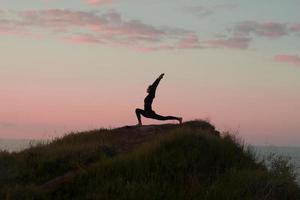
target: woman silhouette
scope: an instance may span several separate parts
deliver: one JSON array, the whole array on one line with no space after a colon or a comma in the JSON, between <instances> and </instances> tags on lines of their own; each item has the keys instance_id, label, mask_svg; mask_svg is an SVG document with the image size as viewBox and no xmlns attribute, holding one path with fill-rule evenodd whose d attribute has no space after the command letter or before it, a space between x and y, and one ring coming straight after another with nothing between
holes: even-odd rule
<instances>
[{"instance_id":1,"label":"woman silhouette","mask_svg":"<svg viewBox=\"0 0 300 200\"><path fill-rule=\"evenodd\" d=\"M162 116L155 113L152 109L152 103L155 96L156 89L161 79L163 78L164 74L161 74L155 81L153 84L148 87L147 92L148 94L144 100L144 110L138 108L135 110L138 121L138 125L142 125L141 116L141 115L147 118L149 118L159 120L178 120L181 125L182 121L182 117L166 116Z\"/></svg>"}]
</instances>

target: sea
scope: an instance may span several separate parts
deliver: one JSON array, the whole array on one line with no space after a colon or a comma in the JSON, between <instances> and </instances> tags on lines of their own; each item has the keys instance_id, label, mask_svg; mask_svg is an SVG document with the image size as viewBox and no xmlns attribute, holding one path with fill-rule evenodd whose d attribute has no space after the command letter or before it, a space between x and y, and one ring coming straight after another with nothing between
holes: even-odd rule
<instances>
[{"instance_id":1,"label":"sea","mask_svg":"<svg viewBox=\"0 0 300 200\"><path fill-rule=\"evenodd\" d=\"M19 139L0 139L0 151L17 152L21 151L32 146L33 146L46 142L46 140L37 140Z\"/></svg>"},{"instance_id":2,"label":"sea","mask_svg":"<svg viewBox=\"0 0 300 200\"><path fill-rule=\"evenodd\" d=\"M283 156L283 157L288 159L289 161L294 167L297 177L297 181L300 186L300 147L293 147L271 146L259 146L251 145L252 148L255 153L258 160L269 157L271 155ZM0 151L17 152L38 144L44 143L47 141L39 140L34 140L14 139L0 139Z\"/></svg>"},{"instance_id":3,"label":"sea","mask_svg":"<svg viewBox=\"0 0 300 200\"><path fill-rule=\"evenodd\" d=\"M293 167L296 174L296 180L299 185L300 185L300 147L280 146L252 146L253 149L256 154L258 159L260 160L262 159L266 159L271 156L272 158L272 155L279 156L283 157L283 158L288 160L289 162Z\"/></svg>"}]
</instances>

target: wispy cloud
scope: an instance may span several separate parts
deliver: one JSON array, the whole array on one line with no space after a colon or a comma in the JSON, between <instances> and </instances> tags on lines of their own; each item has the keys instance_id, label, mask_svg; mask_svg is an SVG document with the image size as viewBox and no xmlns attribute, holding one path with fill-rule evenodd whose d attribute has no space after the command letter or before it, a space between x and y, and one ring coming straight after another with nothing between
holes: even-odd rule
<instances>
[{"instance_id":1,"label":"wispy cloud","mask_svg":"<svg viewBox=\"0 0 300 200\"><path fill-rule=\"evenodd\" d=\"M199 17L203 17L211 15L217 12L224 11L232 10L238 8L238 5L236 4L217 4L219 5L209 6L204 6L202 5L190 7L185 8L185 11L193 14Z\"/></svg>"},{"instance_id":2,"label":"wispy cloud","mask_svg":"<svg viewBox=\"0 0 300 200\"><path fill-rule=\"evenodd\" d=\"M229 37L231 38L217 39L216 39L205 41L209 46L217 48L231 48L244 49L248 49L250 43L252 39L251 38L243 37Z\"/></svg>"},{"instance_id":3,"label":"wispy cloud","mask_svg":"<svg viewBox=\"0 0 300 200\"><path fill-rule=\"evenodd\" d=\"M92 43L96 44L101 43L103 44L104 42L97 38L92 35L88 34L78 34L80 35L75 35L66 37L64 38L67 42L68 41L72 43L85 44L94 44Z\"/></svg>"},{"instance_id":4,"label":"wispy cloud","mask_svg":"<svg viewBox=\"0 0 300 200\"><path fill-rule=\"evenodd\" d=\"M16 26L11 24L10 21L0 19L0 35L6 35L22 37L27 37L37 39L43 38L42 37L40 34L36 33L32 33L20 28Z\"/></svg>"},{"instance_id":5,"label":"wispy cloud","mask_svg":"<svg viewBox=\"0 0 300 200\"><path fill-rule=\"evenodd\" d=\"M200 40L199 42L198 36L193 33L189 34L188 34L184 37L180 39L178 46L180 48L201 48L202 46L200 44Z\"/></svg>"},{"instance_id":6,"label":"wispy cloud","mask_svg":"<svg viewBox=\"0 0 300 200\"><path fill-rule=\"evenodd\" d=\"M92 12L76 11L64 9L47 9L45 10L32 10L13 13L9 13L10 18L6 16L0 16L0 30L8 30L16 32L31 32L33 33L48 30L48 34L58 36L66 40L77 43L94 43L109 44L139 49L151 49L155 50L164 49L187 48L193 48L197 47L198 36L194 31L164 26L157 27L152 25L146 24L139 20L125 20L120 13L113 11L103 13L97 12Z\"/></svg>"},{"instance_id":7,"label":"wispy cloud","mask_svg":"<svg viewBox=\"0 0 300 200\"><path fill-rule=\"evenodd\" d=\"M229 10L234 10L239 8L239 5L234 3L230 4L231 3L227 4L219 4L212 7L215 9L219 9L228 10L231 11Z\"/></svg>"},{"instance_id":8,"label":"wispy cloud","mask_svg":"<svg viewBox=\"0 0 300 200\"><path fill-rule=\"evenodd\" d=\"M289 31L292 33L294 33L298 36L300 37L300 23L294 23L296 24L292 24L289 28Z\"/></svg>"},{"instance_id":9,"label":"wispy cloud","mask_svg":"<svg viewBox=\"0 0 300 200\"><path fill-rule=\"evenodd\" d=\"M200 17L204 17L210 15L214 13L214 10L211 9L203 6L199 6L195 7L192 7L186 8L186 11L194 14Z\"/></svg>"},{"instance_id":10,"label":"wispy cloud","mask_svg":"<svg viewBox=\"0 0 300 200\"><path fill-rule=\"evenodd\" d=\"M99 17L93 13L89 12L75 11L63 9L49 9L45 10L34 10L24 11L17 13L18 19L16 20L11 20L11 23L17 27L30 28L37 28L59 29L63 28L67 30L68 29L76 27L85 27L91 24L97 24L101 23L101 24L105 23L105 19Z\"/></svg>"},{"instance_id":11,"label":"wispy cloud","mask_svg":"<svg viewBox=\"0 0 300 200\"><path fill-rule=\"evenodd\" d=\"M232 30L235 35L244 36L257 36L273 38L277 38L285 36L292 34L296 32L300 32L300 24L296 24L282 23L269 21L269 22L248 21L244 21L236 24L232 29Z\"/></svg>"},{"instance_id":12,"label":"wispy cloud","mask_svg":"<svg viewBox=\"0 0 300 200\"><path fill-rule=\"evenodd\" d=\"M244 21L237 23L231 27L228 27L224 33L215 34L221 36L214 39L205 41L205 43L213 47L232 48L245 49L249 49L250 43L256 39L256 37L273 38L273 39L280 38L286 36L290 36L295 35L300 33L300 24L298 23L293 24L289 23L269 22L247 21Z\"/></svg>"},{"instance_id":13,"label":"wispy cloud","mask_svg":"<svg viewBox=\"0 0 300 200\"><path fill-rule=\"evenodd\" d=\"M84 1L90 5L97 5L110 4L114 1L112 0L86 0Z\"/></svg>"},{"instance_id":14,"label":"wispy cloud","mask_svg":"<svg viewBox=\"0 0 300 200\"><path fill-rule=\"evenodd\" d=\"M234 27L234 30L235 34L243 35L247 35L248 36L251 34L259 36L272 37L279 37L284 36L288 34L287 24L274 22L264 22L248 21L244 21L239 23Z\"/></svg>"},{"instance_id":15,"label":"wispy cloud","mask_svg":"<svg viewBox=\"0 0 300 200\"><path fill-rule=\"evenodd\" d=\"M295 23L297 24L293 24L289 27L290 29L290 31L299 32L300 32L300 23Z\"/></svg>"},{"instance_id":16,"label":"wispy cloud","mask_svg":"<svg viewBox=\"0 0 300 200\"><path fill-rule=\"evenodd\" d=\"M81 0L85 3L93 6L98 5L102 5L109 4L113 3L114 0ZM60 1L62 0L38 0L46 3L48 3Z\"/></svg>"},{"instance_id":17,"label":"wispy cloud","mask_svg":"<svg viewBox=\"0 0 300 200\"><path fill-rule=\"evenodd\" d=\"M285 63L298 66L300 67L300 56L296 55L282 54L278 55L277 54L274 58L275 61L278 62Z\"/></svg>"},{"instance_id":18,"label":"wispy cloud","mask_svg":"<svg viewBox=\"0 0 300 200\"><path fill-rule=\"evenodd\" d=\"M0 14L0 34L31 36L39 35L46 32L48 36L53 36L69 42L80 44L93 44L110 45L135 49L141 51L149 51L183 49L218 48L223 48L248 49L252 40L253 35L269 37L280 37L287 34L300 31L299 24L283 24L272 22L267 23L249 22L241 22L232 28L228 35L220 38L199 38L197 32L180 28L164 26L156 26L145 23L139 20L132 20L124 19L122 15L115 11L102 12L86 11L77 11L66 9L46 9L44 10L31 10L16 12L6 12L2 11ZM223 5L222 8L227 6Z\"/></svg>"}]
</instances>

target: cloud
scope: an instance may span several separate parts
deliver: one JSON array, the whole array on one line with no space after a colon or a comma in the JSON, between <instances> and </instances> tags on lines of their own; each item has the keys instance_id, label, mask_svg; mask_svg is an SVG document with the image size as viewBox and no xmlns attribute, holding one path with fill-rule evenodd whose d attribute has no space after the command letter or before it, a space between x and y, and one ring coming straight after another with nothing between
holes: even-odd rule
<instances>
[{"instance_id":1,"label":"cloud","mask_svg":"<svg viewBox=\"0 0 300 200\"><path fill-rule=\"evenodd\" d=\"M289 28L289 30L290 32L298 34L299 37L300 35L300 23L295 23L297 24L292 24Z\"/></svg>"},{"instance_id":2,"label":"cloud","mask_svg":"<svg viewBox=\"0 0 300 200\"><path fill-rule=\"evenodd\" d=\"M186 9L186 11L190 12L194 14L195 14L200 17L204 17L210 15L214 13L214 10L211 9L206 7L200 6L196 6L198 7L191 7Z\"/></svg>"},{"instance_id":3,"label":"cloud","mask_svg":"<svg viewBox=\"0 0 300 200\"><path fill-rule=\"evenodd\" d=\"M0 20L0 24L11 24L11 27L16 28L38 28L47 29L58 30L62 29L66 31L70 31L72 29L89 29L95 32L105 32L111 34L142 35L146 35L151 36L164 34L163 31L150 25L144 24L138 20L124 21L119 13L113 12L98 15L97 13L91 12L74 11L70 10L60 9L50 9L46 10L34 10L19 12L18 15L18 20L5 20L7 19Z\"/></svg>"},{"instance_id":4,"label":"cloud","mask_svg":"<svg viewBox=\"0 0 300 200\"><path fill-rule=\"evenodd\" d=\"M165 36L172 33L167 33L168 30L163 28L153 27L155 26L145 24L138 20L131 20L127 21L123 20L120 14L115 12L111 12L102 15L99 20L100 23L93 23L89 24L92 31L96 32L105 33L111 35L121 35L135 38L146 39L157 39L161 37Z\"/></svg>"},{"instance_id":5,"label":"cloud","mask_svg":"<svg viewBox=\"0 0 300 200\"><path fill-rule=\"evenodd\" d=\"M5 16L0 16L0 30L10 30L16 32L28 32L32 33L47 32L48 35L54 35L66 41L83 44L89 44L93 43L98 44L105 44L138 49L149 49L156 50L182 48L196 48L198 45L198 35L193 31L173 27L161 26L160 27L146 24L139 20L127 20L122 17L120 13L114 11L104 12L93 12L77 11L65 9L47 9L45 10L30 10L12 13Z\"/></svg>"},{"instance_id":6,"label":"cloud","mask_svg":"<svg viewBox=\"0 0 300 200\"><path fill-rule=\"evenodd\" d=\"M124 19L121 14L115 11L101 12L87 11L77 11L65 9L47 9L43 10L30 10L0 15L0 33L15 34L25 33L28 35L37 35L41 33L50 36L54 36L62 40L78 44L87 44L110 45L118 47L124 47L145 52L163 50L186 49L215 48L224 48L247 49L252 39L248 36L239 36L233 35L221 38L205 39L200 40L196 32L180 28L164 26L157 26L146 24L139 20L132 20Z\"/></svg>"},{"instance_id":7,"label":"cloud","mask_svg":"<svg viewBox=\"0 0 300 200\"><path fill-rule=\"evenodd\" d=\"M239 8L239 5L237 4L220 4L213 6L214 9L218 9L229 10L233 10Z\"/></svg>"},{"instance_id":8,"label":"cloud","mask_svg":"<svg viewBox=\"0 0 300 200\"><path fill-rule=\"evenodd\" d=\"M83 2L93 6L98 5L110 4L113 3L113 0L82 0ZM46 3L48 3L57 1L61 1L59 0L38 0Z\"/></svg>"},{"instance_id":9,"label":"cloud","mask_svg":"<svg viewBox=\"0 0 300 200\"><path fill-rule=\"evenodd\" d=\"M276 55L274 58L275 61L277 62L286 63L288 64L300 66L300 56L296 55L280 54L281 55Z\"/></svg>"},{"instance_id":10,"label":"cloud","mask_svg":"<svg viewBox=\"0 0 300 200\"><path fill-rule=\"evenodd\" d=\"M0 35L18 36L21 37L28 37L36 39L40 39L42 36L39 34L32 33L28 32L27 31L12 24L11 23L9 20L1 20L0 18Z\"/></svg>"},{"instance_id":11,"label":"cloud","mask_svg":"<svg viewBox=\"0 0 300 200\"><path fill-rule=\"evenodd\" d=\"M90 5L97 5L110 4L114 1L111 0L86 0L84 1Z\"/></svg>"},{"instance_id":12,"label":"cloud","mask_svg":"<svg viewBox=\"0 0 300 200\"><path fill-rule=\"evenodd\" d=\"M274 38L272 39L288 36L296 35L300 33L300 23L293 23L295 24L289 23L269 22L247 21L243 21L238 23L237 23L232 27L227 28L227 34L222 33L220 34L215 34L217 39L209 40L204 42L213 47L220 47L245 49L249 48L250 42L256 38L254 37ZM220 36L220 38L217 37Z\"/></svg>"},{"instance_id":13,"label":"cloud","mask_svg":"<svg viewBox=\"0 0 300 200\"><path fill-rule=\"evenodd\" d=\"M178 46L180 48L201 48L200 42L199 41L198 36L193 33L189 34L188 34L180 39Z\"/></svg>"},{"instance_id":14,"label":"cloud","mask_svg":"<svg viewBox=\"0 0 300 200\"><path fill-rule=\"evenodd\" d=\"M0 34L4 34L8 33L12 31L9 27L2 25L1 26L1 21L0 24Z\"/></svg>"},{"instance_id":15,"label":"cloud","mask_svg":"<svg viewBox=\"0 0 300 200\"><path fill-rule=\"evenodd\" d=\"M93 44L104 43L104 42L97 38L92 35L88 34L78 34L80 35L75 35L69 36L65 38L63 38L67 41L72 42L70 43L85 44Z\"/></svg>"},{"instance_id":16,"label":"cloud","mask_svg":"<svg viewBox=\"0 0 300 200\"><path fill-rule=\"evenodd\" d=\"M238 5L236 4L217 4L219 5L209 6L197 6L185 8L185 11L190 13L195 14L200 17L203 17L211 15L217 12L219 12L223 10L227 10L225 11L232 10L238 8Z\"/></svg>"},{"instance_id":17,"label":"cloud","mask_svg":"<svg viewBox=\"0 0 300 200\"><path fill-rule=\"evenodd\" d=\"M19 19L18 21L15 21L15 25L21 27L30 28L34 27L43 28L54 29L63 28L68 29L74 27L84 27L90 24L101 24L105 23L105 20L90 12L73 11L64 9L49 9L45 10L37 10L23 11L18 13Z\"/></svg>"},{"instance_id":18,"label":"cloud","mask_svg":"<svg viewBox=\"0 0 300 200\"><path fill-rule=\"evenodd\" d=\"M0 10L0 33L6 33L12 31L12 26L11 28L10 20L9 20L5 18L6 14L6 12L2 10Z\"/></svg>"},{"instance_id":19,"label":"cloud","mask_svg":"<svg viewBox=\"0 0 300 200\"><path fill-rule=\"evenodd\" d=\"M247 21L237 23L232 29L232 31L235 35L244 36L248 36L252 35L255 36L259 36L271 38L277 38L293 34L294 33L300 32L300 25L299 23L291 24L287 23L271 22L267 22Z\"/></svg>"},{"instance_id":20,"label":"cloud","mask_svg":"<svg viewBox=\"0 0 300 200\"><path fill-rule=\"evenodd\" d=\"M244 21L239 23L234 27L234 33L240 35L246 35L248 36L252 34L254 35L268 37L280 37L284 36L288 34L287 24L274 22L264 22L248 21Z\"/></svg>"},{"instance_id":21,"label":"cloud","mask_svg":"<svg viewBox=\"0 0 300 200\"><path fill-rule=\"evenodd\" d=\"M246 49L249 47L249 43L250 43L252 39L251 38L241 37L230 37L232 38L218 39L208 40L204 42L210 47L221 48L231 48L242 49Z\"/></svg>"}]
</instances>

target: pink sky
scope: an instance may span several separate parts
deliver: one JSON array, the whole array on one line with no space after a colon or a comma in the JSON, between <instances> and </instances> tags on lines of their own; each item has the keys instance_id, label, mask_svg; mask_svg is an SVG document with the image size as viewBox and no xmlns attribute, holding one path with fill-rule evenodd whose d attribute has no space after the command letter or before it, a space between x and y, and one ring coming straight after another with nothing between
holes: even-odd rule
<instances>
[{"instance_id":1,"label":"pink sky","mask_svg":"<svg viewBox=\"0 0 300 200\"><path fill-rule=\"evenodd\" d=\"M28 0L25 5L16 0L0 2L0 40L1 46L0 101L0 138L48 138L57 137L72 131L79 131L107 127L105 128L137 124L134 108L142 108L147 86L152 83L161 72L166 74L159 87L153 106L158 114L183 116L184 120L201 119L209 119L219 130L237 132L246 142L254 144L300 145L300 48L299 44L300 28L300 18L296 3L289 0L285 4L276 0L272 5L257 0L237 3L231 0L202 2L166 1L157 2L140 0L77 0L72 3L64 0ZM148 119L143 119L146 124L161 123ZM156 10L155 16L151 10Z\"/></svg>"}]
</instances>

